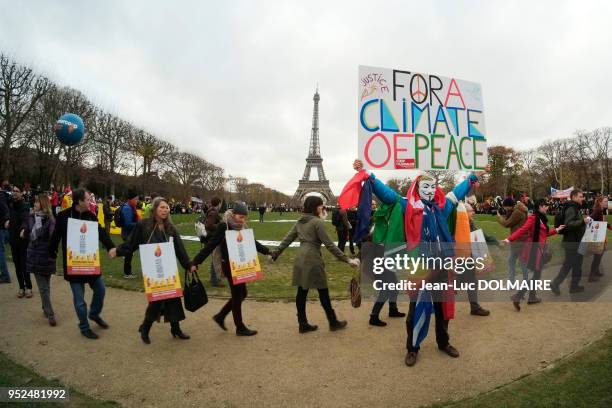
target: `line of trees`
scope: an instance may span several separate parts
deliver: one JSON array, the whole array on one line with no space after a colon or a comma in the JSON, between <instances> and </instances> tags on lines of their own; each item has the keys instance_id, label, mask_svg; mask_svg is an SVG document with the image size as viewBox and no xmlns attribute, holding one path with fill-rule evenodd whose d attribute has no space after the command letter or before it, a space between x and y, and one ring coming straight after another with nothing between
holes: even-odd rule
<instances>
[{"instance_id":1,"label":"line of trees","mask_svg":"<svg viewBox=\"0 0 612 408\"><path fill-rule=\"evenodd\" d=\"M227 179L222 168L197 155L179 150L176 146L93 104L78 90L59 86L43 76L36 74L33 70L14 61L4 54L0 54L0 178L17 184L28 182L46 191L51 183L57 186L86 186L99 195L111 194L121 196L131 189L147 194L154 192L186 201L194 194L209 199L212 195L229 196L230 192L226 190ZM83 142L75 146L65 146L58 141L54 133L54 126L58 118L67 111L79 115L86 124L86 135ZM287 196L268 188L280 200L289 200ZM267 189L263 186L254 184L251 189ZM249 186L245 178L244 185Z\"/></svg>"},{"instance_id":2,"label":"line of trees","mask_svg":"<svg viewBox=\"0 0 612 408\"><path fill-rule=\"evenodd\" d=\"M572 137L543 142L539 147L520 151L504 145L489 146L488 151L488 171L483 175L481 185L476 194L481 199L491 196L520 196L524 193L531 197L544 197L550 195L550 188L563 189L574 187L597 194L609 194L612 180L611 168L612 154L612 127L601 127L591 131L577 130ZM424 172L436 180L443 189L448 190L454 187L458 173L453 171L444 171L437 170ZM386 183L405 196L411 182L411 178L392 178Z\"/></svg>"}]
</instances>

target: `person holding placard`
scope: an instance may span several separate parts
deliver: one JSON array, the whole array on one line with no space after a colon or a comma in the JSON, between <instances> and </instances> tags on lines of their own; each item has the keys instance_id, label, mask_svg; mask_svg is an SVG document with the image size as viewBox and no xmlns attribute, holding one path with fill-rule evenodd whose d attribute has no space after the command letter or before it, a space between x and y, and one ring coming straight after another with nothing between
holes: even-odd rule
<instances>
[{"instance_id":1,"label":"person holding placard","mask_svg":"<svg viewBox=\"0 0 612 408\"><path fill-rule=\"evenodd\" d=\"M47 195L43 193L36 196L34 204L34 212L30 214L24 226L24 234L29 241L27 252L26 267L26 273L34 275L39 290L44 314L48 321L50 326L56 326L55 315L51 304L50 295L50 285L51 275L55 274L56 264L54 260L49 258L48 254L49 242L55 228L55 219L53 216L52 205Z\"/></svg>"},{"instance_id":2,"label":"person holding placard","mask_svg":"<svg viewBox=\"0 0 612 408\"><path fill-rule=\"evenodd\" d=\"M522 249L520 260L526 264L529 270L533 271L532 280L536 281L540 279L543 266L546 261L545 247L547 238L558 233L564 229L566 225L561 225L556 228L552 227L548 228L548 220L547 215L549 204L545 199L539 199L535 206L536 210L533 214L529 215L526 222L517 230L502 242L507 244L521 239L527 236ZM526 290L521 290L511 297L515 310L520 311L520 302L523 300ZM536 290L529 291L528 304L536 304L542 301L537 296Z\"/></svg>"},{"instance_id":3,"label":"person holding placard","mask_svg":"<svg viewBox=\"0 0 612 408\"><path fill-rule=\"evenodd\" d=\"M284 238L277 250L272 253L272 258L275 262L285 249L296 239L300 241L300 248L294 262L293 273L293 286L297 286L296 303L299 332L305 333L317 330L318 326L308 324L306 312L306 302L309 289L317 289L319 294L320 302L328 318L330 330L334 331L346 328L347 322L342 320L338 320L330 300L324 261L321 252L322 244L339 260L347 263L356 269L361 263L356 259L350 259L333 243L326 230L324 220L326 214L323 200L317 196L308 196L304 202L302 216Z\"/></svg>"},{"instance_id":4,"label":"person holding placard","mask_svg":"<svg viewBox=\"0 0 612 408\"><path fill-rule=\"evenodd\" d=\"M150 280L155 278L154 274L150 274L146 266L163 268L163 259L158 259L156 263L145 262L143 248L154 244L171 243L177 258L184 268L193 272L197 269L191 264L180 235L170 220L170 206L164 197L158 197L153 200L149 217L137 223L127 241L111 251L111 255L122 256L132 255L136 251L140 249L143 275L145 282L145 288L150 301L146 310L144 320L139 329L142 341L146 344L150 344L149 332L154 321L159 321L163 314L165 322L170 322L172 336L184 340L191 338L181 330L179 322L186 319L181 300L180 280L176 268L176 262L173 258L169 260L174 266L171 276L167 276L166 271L160 271L160 278L168 281L166 285L158 284L149 284ZM153 257L162 257L162 251L159 244ZM147 290L150 286L153 290Z\"/></svg>"},{"instance_id":5,"label":"person holding placard","mask_svg":"<svg viewBox=\"0 0 612 408\"><path fill-rule=\"evenodd\" d=\"M608 210L608 198L605 196L598 196L594 201L591 217L594 220L592 221L601 222L605 221L604 215L604 211ZM597 253L593 254L593 259L591 265L589 277L588 282L595 282L599 280L603 275L600 271L600 266L603 255L605 251L605 246L607 245L607 241L605 241L601 253ZM607 227L608 230L612 230L612 227L608 222Z\"/></svg>"},{"instance_id":6,"label":"person holding placard","mask_svg":"<svg viewBox=\"0 0 612 408\"><path fill-rule=\"evenodd\" d=\"M232 209L225 212L223 219L218 225L212 236L208 240L206 245L195 257L192 262L196 266L202 263L217 247L221 247L221 268L228 281L231 292L231 297L222 308L219 313L213 316L214 321L224 330L227 330L224 321L226 316L232 311L233 318L236 328L236 334L239 336L252 336L257 334L257 331L249 329L243 322L241 306L243 301L247 296L247 292L246 283L235 283L232 276L228 246L226 239L226 231L240 231L245 230L246 220L248 216L248 209L245 203L236 202ZM270 255L270 250L266 247L255 240L254 242L257 252L267 255Z\"/></svg>"},{"instance_id":7,"label":"person holding placard","mask_svg":"<svg viewBox=\"0 0 612 408\"><path fill-rule=\"evenodd\" d=\"M79 328L83 336L92 339L97 339L98 335L90 329L88 318L98 324L102 329L108 329L108 325L101 317L105 294L105 286L101 273L99 252L97 241L99 240L109 252L109 256L113 257L109 251L115 246L110 237L99 223L97 218L89 209L89 195L84 189L77 189L72 192L73 202L72 207L64 210L59 213L56 220L56 225L49 243L49 258L56 259L59 242L62 241L62 248L64 279L70 283L75 310L79 320ZM87 305L84 296L86 282L93 291L93 297L88 315Z\"/></svg>"}]
</instances>

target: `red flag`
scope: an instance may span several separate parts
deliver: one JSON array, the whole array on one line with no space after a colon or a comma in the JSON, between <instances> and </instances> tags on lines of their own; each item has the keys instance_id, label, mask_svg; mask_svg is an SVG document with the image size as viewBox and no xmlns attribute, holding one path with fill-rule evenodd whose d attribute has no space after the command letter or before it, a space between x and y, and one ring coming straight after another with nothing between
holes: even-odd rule
<instances>
[{"instance_id":1,"label":"red flag","mask_svg":"<svg viewBox=\"0 0 612 408\"><path fill-rule=\"evenodd\" d=\"M357 206L358 203L362 185L361 183L369 178L369 176L365 170L361 170L354 175L347 183L344 187L337 201L340 208L345 210L353 207Z\"/></svg>"}]
</instances>

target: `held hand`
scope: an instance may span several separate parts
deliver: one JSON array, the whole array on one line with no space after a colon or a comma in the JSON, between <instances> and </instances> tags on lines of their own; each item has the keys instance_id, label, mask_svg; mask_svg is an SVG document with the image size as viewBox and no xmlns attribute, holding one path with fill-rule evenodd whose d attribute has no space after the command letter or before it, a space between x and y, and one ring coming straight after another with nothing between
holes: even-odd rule
<instances>
[{"instance_id":1,"label":"held hand","mask_svg":"<svg viewBox=\"0 0 612 408\"><path fill-rule=\"evenodd\" d=\"M564 229L565 229L565 225L560 225L557 229L556 227L556 232L558 233Z\"/></svg>"},{"instance_id":2,"label":"held hand","mask_svg":"<svg viewBox=\"0 0 612 408\"><path fill-rule=\"evenodd\" d=\"M353 169L356 171L361 171L363 168L363 162L361 160L357 159L353 162Z\"/></svg>"},{"instance_id":3,"label":"held hand","mask_svg":"<svg viewBox=\"0 0 612 408\"><path fill-rule=\"evenodd\" d=\"M280 252L277 250L276 250L272 252L271 251L270 256L271 259L274 263L277 260L280 255Z\"/></svg>"},{"instance_id":4,"label":"held hand","mask_svg":"<svg viewBox=\"0 0 612 408\"><path fill-rule=\"evenodd\" d=\"M113 248L108 251L109 258L113 259L117 257L116 248Z\"/></svg>"},{"instance_id":5,"label":"held hand","mask_svg":"<svg viewBox=\"0 0 612 408\"><path fill-rule=\"evenodd\" d=\"M19 236L21 237L19 238L23 238L21 239L25 238L25 230L22 229L20 232Z\"/></svg>"},{"instance_id":6,"label":"held hand","mask_svg":"<svg viewBox=\"0 0 612 408\"><path fill-rule=\"evenodd\" d=\"M592 218L589 216L587 216L584 220L585 224L590 224L592 222Z\"/></svg>"},{"instance_id":7,"label":"held hand","mask_svg":"<svg viewBox=\"0 0 612 408\"><path fill-rule=\"evenodd\" d=\"M353 258L354 259L350 259L348 263L353 268L358 268L360 267L360 263L359 259Z\"/></svg>"},{"instance_id":8,"label":"held hand","mask_svg":"<svg viewBox=\"0 0 612 408\"><path fill-rule=\"evenodd\" d=\"M8 219L4 224L4 228L7 229L8 229L10 225L10 221Z\"/></svg>"},{"instance_id":9,"label":"held hand","mask_svg":"<svg viewBox=\"0 0 612 408\"><path fill-rule=\"evenodd\" d=\"M190 274L191 273L195 273L197 271L197 267L196 265L192 265L189 269Z\"/></svg>"},{"instance_id":10,"label":"held hand","mask_svg":"<svg viewBox=\"0 0 612 408\"><path fill-rule=\"evenodd\" d=\"M502 246L508 245L511 242L507 239L505 239L501 241Z\"/></svg>"}]
</instances>

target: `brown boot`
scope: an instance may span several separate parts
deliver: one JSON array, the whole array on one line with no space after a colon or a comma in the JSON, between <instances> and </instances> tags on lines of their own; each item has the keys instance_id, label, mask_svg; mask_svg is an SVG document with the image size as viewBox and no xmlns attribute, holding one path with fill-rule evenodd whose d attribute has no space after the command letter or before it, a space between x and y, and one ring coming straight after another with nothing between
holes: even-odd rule
<instances>
[{"instance_id":1,"label":"brown boot","mask_svg":"<svg viewBox=\"0 0 612 408\"><path fill-rule=\"evenodd\" d=\"M415 365L417 360L418 352L413 352L409 351L406 356L405 359L405 364L410 367L414 366Z\"/></svg>"}]
</instances>

